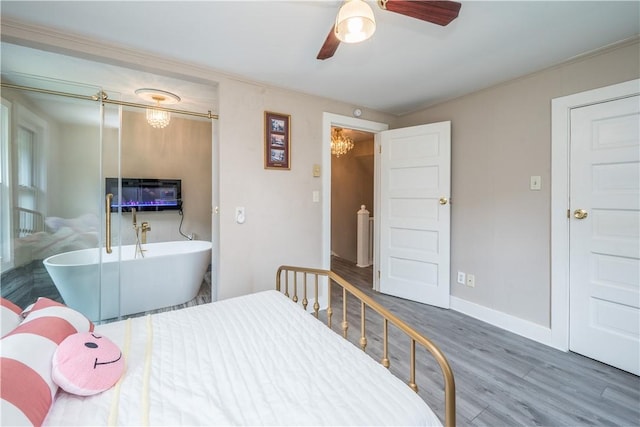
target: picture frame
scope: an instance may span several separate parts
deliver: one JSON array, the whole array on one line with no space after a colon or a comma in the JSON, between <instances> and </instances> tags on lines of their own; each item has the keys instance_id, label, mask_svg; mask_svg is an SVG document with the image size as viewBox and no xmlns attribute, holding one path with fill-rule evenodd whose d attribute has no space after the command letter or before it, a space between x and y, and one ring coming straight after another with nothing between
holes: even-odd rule
<instances>
[{"instance_id":1,"label":"picture frame","mask_svg":"<svg viewBox=\"0 0 640 427\"><path fill-rule=\"evenodd\" d=\"M265 136L264 169L275 169L290 170L290 153L291 149L290 142L290 115L265 111Z\"/></svg>"}]
</instances>

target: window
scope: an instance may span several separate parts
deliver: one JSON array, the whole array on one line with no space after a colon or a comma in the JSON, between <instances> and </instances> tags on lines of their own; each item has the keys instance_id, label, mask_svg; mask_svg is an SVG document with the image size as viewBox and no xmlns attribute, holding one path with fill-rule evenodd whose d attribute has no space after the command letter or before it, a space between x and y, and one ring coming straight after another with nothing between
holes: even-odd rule
<instances>
[{"instance_id":1,"label":"window","mask_svg":"<svg viewBox=\"0 0 640 427\"><path fill-rule=\"evenodd\" d=\"M37 115L19 105L16 110L16 121L15 134L13 139L14 173L13 171L14 183L13 188L15 192L13 196L15 201L14 218L14 238L23 237L44 230L44 201L43 197L44 191L44 180L46 173L44 158L42 154L43 142L47 123Z\"/></svg>"},{"instance_id":2,"label":"window","mask_svg":"<svg viewBox=\"0 0 640 427\"><path fill-rule=\"evenodd\" d=\"M44 229L43 195L46 174L45 161L42 151L43 140L46 128L46 122L17 103L13 105L3 98L0 111L0 207L0 258L2 272L14 267L13 240Z\"/></svg>"},{"instance_id":3,"label":"window","mask_svg":"<svg viewBox=\"0 0 640 427\"><path fill-rule=\"evenodd\" d=\"M17 130L16 146L17 164L18 192L18 207L28 209L35 210L37 191L36 184L35 151L35 132L20 125Z\"/></svg>"},{"instance_id":4,"label":"window","mask_svg":"<svg viewBox=\"0 0 640 427\"><path fill-rule=\"evenodd\" d=\"M10 268L12 263L11 246L12 237L11 236L12 209L10 179L10 152L9 148L10 134L10 116L11 104L3 98L0 107L0 210L0 266L2 272Z\"/></svg>"},{"instance_id":5,"label":"window","mask_svg":"<svg viewBox=\"0 0 640 427\"><path fill-rule=\"evenodd\" d=\"M37 186L36 149L36 133L32 130L20 125L17 129L16 141L17 191L18 225L17 237L23 237L39 230L39 215L37 213L37 202L38 190Z\"/></svg>"}]
</instances>

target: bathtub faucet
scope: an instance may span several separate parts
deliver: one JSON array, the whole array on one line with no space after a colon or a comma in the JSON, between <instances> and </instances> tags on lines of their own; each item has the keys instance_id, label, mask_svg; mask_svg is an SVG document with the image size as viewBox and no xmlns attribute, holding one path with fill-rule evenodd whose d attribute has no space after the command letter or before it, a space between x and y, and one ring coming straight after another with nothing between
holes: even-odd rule
<instances>
[{"instance_id":1,"label":"bathtub faucet","mask_svg":"<svg viewBox=\"0 0 640 427\"><path fill-rule=\"evenodd\" d=\"M147 222L143 222L141 228L137 224L136 209L132 207L132 216L133 228L135 232L136 240L135 248L134 259L137 258L138 252L143 259L144 257L144 251L142 248L140 238L140 232L142 229L142 243L146 243L146 233L150 228Z\"/></svg>"},{"instance_id":2,"label":"bathtub faucet","mask_svg":"<svg viewBox=\"0 0 640 427\"><path fill-rule=\"evenodd\" d=\"M147 242L147 232L151 230L151 227L150 227L148 222L142 222L141 231L142 233L141 238L141 242L142 244L146 244Z\"/></svg>"}]
</instances>

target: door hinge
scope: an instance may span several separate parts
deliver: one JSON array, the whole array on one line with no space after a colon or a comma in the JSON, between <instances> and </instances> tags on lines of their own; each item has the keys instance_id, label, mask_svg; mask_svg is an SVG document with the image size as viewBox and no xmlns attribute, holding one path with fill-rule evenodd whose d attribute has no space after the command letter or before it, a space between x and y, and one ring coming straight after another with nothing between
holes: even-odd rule
<instances>
[{"instance_id":1,"label":"door hinge","mask_svg":"<svg viewBox=\"0 0 640 427\"><path fill-rule=\"evenodd\" d=\"M571 219L570 218L570 209L567 209L567 218Z\"/></svg>"},{"instance_id":2,"label":"door hinge","mask_svg":"<svg viewBox=\"0 0 640 427\"><path fill-rule=\"evenodd\" d=\"M382 152L382 147L383 146L379 145L379 154L383 153Z\"/></svg>"},{"instance_id":3,"label":"door hinge","mask_svg":"<svg viewBox=\"0 0 640 427\"><path fill-rule=\"evenodd\" d=\"M381 276L380 271L379 269L377 272L378 279L380 279Z\"/></svg>"}]
</instances>

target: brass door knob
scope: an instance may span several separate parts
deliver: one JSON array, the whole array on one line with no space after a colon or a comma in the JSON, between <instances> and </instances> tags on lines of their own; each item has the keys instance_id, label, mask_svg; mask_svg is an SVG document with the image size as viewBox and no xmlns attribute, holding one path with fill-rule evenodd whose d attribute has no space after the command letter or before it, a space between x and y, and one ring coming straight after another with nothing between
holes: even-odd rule
<instances>
[{"instance_id":1,"label":"brass door knob","mask_svg":"<svg viewBox=\"0 0 640 427\"><path fill-rule=\"evenodd\" d=\"M583 219L587 218L588 214L586 210L582 209L578 209L574 211L574 217L577 219Z\"/></svg>"},{"instance_id":2,"label":"brass door knob","mask_svg":"<svg viewBox=\"0 0 640 427\"><path fill-rule=\"evenodd\" d=\"M439 200L440 205L446 205L448 203L448 199L445 197L441 197Z\"/></svg>"}]
</instances>

